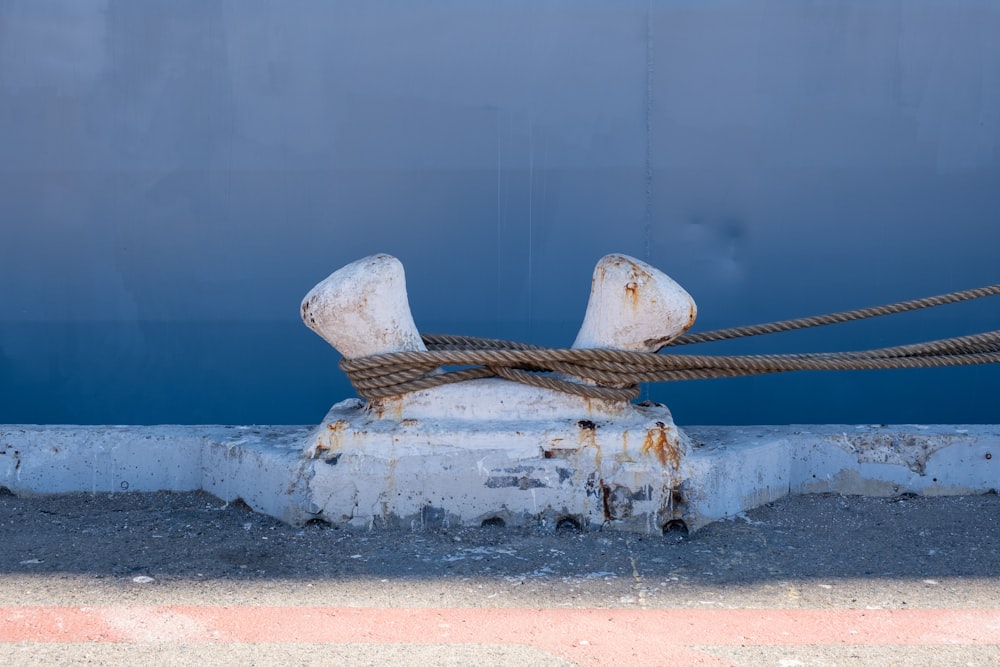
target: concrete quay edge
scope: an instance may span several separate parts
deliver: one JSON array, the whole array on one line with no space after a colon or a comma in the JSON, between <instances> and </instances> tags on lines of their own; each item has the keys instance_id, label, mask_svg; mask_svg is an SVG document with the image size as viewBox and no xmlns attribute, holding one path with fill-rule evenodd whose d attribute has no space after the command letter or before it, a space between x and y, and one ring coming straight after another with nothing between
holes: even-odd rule
<instances>
[{"instance_id":1,"label":"concrete quay edge","mask_svg":"<svg viewBox=\"0 0 1000 667\"><path fill-rule=\"evenodd\" d=\"M407 462L360 448L337 457L345 464L302 456L303 448L316 426L126 426L0 425L0 488L21 496L80 492L109 494L135 492L204 490L227 502L241 499L254 509L294 525L317 519L364 528L428 528L458 522L466 526L496 519L508 525L552 524L568 518L581 528L606 527L652 532L680 526L693 530L713 521L728 518L790 494L833 492L854 495L968 495L1000 490L1000 425L889 425L694 426L681 428L692 443L680 466L682 482L666 492L678 496L677 507L669 518L636 501L634 515L608 517L608 499L568 483L547 488L540 482L498 489L492 486L484 492L483 456L506 457L505 449L442 452L431 445L405 454L413 465L413 474L396 476ZM385 488L372 491L379 502L358 503L342 496L346 480L363 485L390 479L392 493L407 502L387 497ZM503 464L530 471L553 462L521 456ZM661 471L633 466L630 475L644 484L657 479ZM442 490L466 490L446 497Z\"/></svg>"}]
</instances>

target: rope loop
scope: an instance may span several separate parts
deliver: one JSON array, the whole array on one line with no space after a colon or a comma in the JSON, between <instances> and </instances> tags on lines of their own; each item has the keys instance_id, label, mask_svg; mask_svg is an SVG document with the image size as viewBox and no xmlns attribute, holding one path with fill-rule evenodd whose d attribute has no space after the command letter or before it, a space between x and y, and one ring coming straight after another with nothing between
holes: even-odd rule
<instances>
[{"instance_id":1,"label":"rope loop","mask_svg":"<svg viewBox=\"0 0 1000 667\"><path fill-rule=\"evenodd\" d=\"M386 398L451 383L493 377L577 395L611 401L631 401L640 394L639 383L742 376L803 370L865 370L975 365L1000 363L1000 330L970 335L864 351L730 356L646 353L607 349L560 349L502 340L463 336L426 334L421 337L428 350L389 353L339 361L359 395L368 399ZM664 346L677 346L782 332L904 312L1000 294L1000 284L926 298L817 316L683 335ZM454 370L443 370L448 366L462 367Z\"/></svg>"}]
</instances>

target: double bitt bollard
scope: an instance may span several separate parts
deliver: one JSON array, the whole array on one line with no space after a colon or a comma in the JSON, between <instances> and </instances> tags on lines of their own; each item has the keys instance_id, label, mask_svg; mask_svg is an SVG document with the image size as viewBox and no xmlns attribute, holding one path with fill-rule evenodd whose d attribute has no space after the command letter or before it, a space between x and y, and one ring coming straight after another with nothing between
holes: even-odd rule
<instances>
[{"instance_id":1,"label":"double bitt bollard","mask_svg":"<svg viewBox=\"0 0 1000 667\"><path fill-rule=\"evenodd\" d=\"M591 398L496 378L484 378L424 389L367 402L352 399L335 404L305 445L305 455L331 464L317 467L311 486L316 491L313 512L326 521L361 526L409 527L483 524L574 526L581 529L608 525L650 532L676 529L687 524L683 463L689 444L664 405ZM426 350L409 309L403 265L394 257L381 254L360 259L334 272L307 294L302 303L302 321L348 360L388 353ZM587 310L573 347L653 352L688 329L696 317L696 304L683 288L659 270L639 260L618 254L603 257L595 268Z\"/></svg>"}]
</instances>

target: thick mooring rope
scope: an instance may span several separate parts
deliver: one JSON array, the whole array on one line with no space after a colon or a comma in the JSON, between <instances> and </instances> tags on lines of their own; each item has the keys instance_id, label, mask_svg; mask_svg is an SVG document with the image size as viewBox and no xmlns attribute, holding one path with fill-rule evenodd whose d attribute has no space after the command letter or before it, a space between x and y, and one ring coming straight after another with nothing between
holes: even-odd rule
<instances>
[{"instance_id":1,"label":"thick mooring rope","mask_svg":"<svg viewBox=\"0 0 1000 667\"><path fill-rule=\"evenodd\" d=\"M558 349L500 340L464 336L422 335L427 351L390 353L354 359L342 359L340 365L360 395L369 399L385 398L445 384L481 378L496 377L582 396L611 400L632 400L640 394L638 383L740 376L801 370L863 370L973 365L1000 363L1000 330L907 345L852 352L727 356L646 353L603 349ZM664 347L723 340L812 327L898 313L1000 294L1000 284L937 296L818 316L683 335ZM442 366L470 366L442 372ZM567 380L567 375L584 381Z\"/></svg>"}]
</instances>

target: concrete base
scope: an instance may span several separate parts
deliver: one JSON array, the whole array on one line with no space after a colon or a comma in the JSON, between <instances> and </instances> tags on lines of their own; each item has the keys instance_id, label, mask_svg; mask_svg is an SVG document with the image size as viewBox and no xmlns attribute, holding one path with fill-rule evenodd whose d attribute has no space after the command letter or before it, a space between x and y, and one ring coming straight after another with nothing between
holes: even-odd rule
<instances>
[{"instance_id":1,"label":"concrete base","mask_svg":"<svg viewBox=\"0 0 1000 667\"><path fill-rule=\"evenodd\" d=\"M375 451L341 441L341 448L309 459L302 450L318 436L316 427L132 426L0 426L0 486L18 495L78 492L103 493L205 490L228 502L240 498L256 510L296 525L314 519L366 528L397 527L407 529L483 524L614 527L653 533L684 527L691 530L791 494L826 492L887 496L904 494L935 495L977 494L1000 488L1000 426L832 426L689 427L678 460L666 459L638 442L614 452L601 445L601 431L582 424L578 441L549 449L491 447L486 441L473 448L431 442Z\"/></svg>"},{"instance_id":2,"label":"concrete base","mask_svg":"<svg viewBox=\"0 0 1000 667\"><path fill-rule=\"evenodd\" d=\"M514 525L567 523L581 528L609 523L634 530L655 531L670 521L682 520L682 504L678 500L683 479L680 470L689 449L687 439L674 424L667 407L656 404L621 404L610 416L608 406L582 411L579 397L566 407L555 402L535 411L535 419L500 420L499 396L510 398L511 389L539 394L539 398L566 401L565 395L482 380L477 408L493 408L492 419L453 417L410 408L405 419L386 414L385 406L352 400L336 404L306 443L305 454L326 463L315 468L310 485L316 513L331 522L367 526L481 525L486 522ZM495 400L481 400L493 385L504 389ZM433 399L431 406L462 404Z\"/></svg>"}]
</instances>

